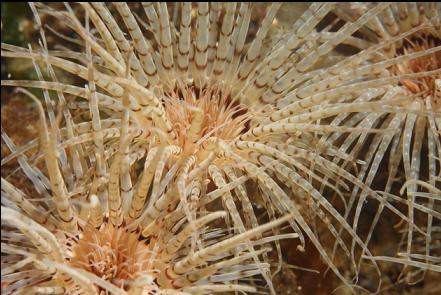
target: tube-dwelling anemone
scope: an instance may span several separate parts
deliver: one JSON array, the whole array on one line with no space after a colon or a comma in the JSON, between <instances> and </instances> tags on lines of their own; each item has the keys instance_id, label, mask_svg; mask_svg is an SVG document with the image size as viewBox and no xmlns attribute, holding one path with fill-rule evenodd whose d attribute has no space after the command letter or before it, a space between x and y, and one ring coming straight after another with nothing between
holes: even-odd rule
<instances>
[{"instance_id":1,"label":"tube-dwelling anemone","mask_svg":"<svg viewBox=\"0 0 441 295\"><path fill-rule=\"evenodd\" d=\"M380 188L388 196L397 184L401 189L401 195L406 191L407 200L394 198L398 202L405 204L410 219L401 248L401 257L389 257L390 261L412 266L425 264L432 265L439 272L439 261L432 259L439 255L435 233L439 227L441 204L440 199L441 173L441 6L437 3L413 3L394 3L362 27L356 34L352 45L360 50L364 49L366 45L375 47L379 44L385 44L382 49L365 60L366 68L373 64L382 62L385 66L381 71L359 71L358 79L367 84L379 77L395 81L390 85L378 87L366 87L365 91L375 93L368 99L382 106L387 99L396 99L396 105L403 109L402 113L373 114L368 112L360 113L359 118L349 121L348 126L384 128L399 128L399 132L385 136L377 134L355 143L354 139L348 138L341 146L341 150L355 156L362 152L366 155L362 158L366 163L358 175L368 186L381 182L384 186ZM342 20L352 22L378 4L371 3L355 3L340 6L334 11ZM371 227L367 242L368 244L373 229L379 221L383 208L379 207ZM425 228L423 233L415 231L415 223ZM415 275L425 272L431 266L418 269ZM418 207L424 207L428 213L421 216ZM361 211L363 196L358 203L357 210ZM387 167L385 177L381 175L382 167ZM354 189L353 198L358 193L358 189ZM411 272L406 280L412 280ZM400 61L391 65L392 60ZM421 240L425 241L421 248ZM335 119L339 122L344 118ZM362 148L367 144L368 148Z\"/></svg>"},{"instance_id":2,"label":"tube-dwelling anemone","mask_svg":"<svg viewBox=\"0 0 441 295\"><path fill-rule=\"evenodd\" d=\"M17 149L4 133L12 153L2 160L2 165L15 158L34 185L55 209L46 220L39 220L19 203L27 198L12 199L10 195L23 196L13 188L6 194L13 207L32 219L18 228L24 233L31 227L44 226L50 218L66 232L74 258L88 251L92 260L87 266L81 258L65 267L63 260L52 262L31 255L28 260L49 271L59 270L88 290L118 286L121 292L128 287L120 280L130 275L136 280L127 257L151 260L176 239L182 242L177 230L188 222L188 233L183 236L188 242L175 249L176 256L158 259L159 276L149 275L155 286L191 293L234 290L250 291L230 282L245 276L240 268L239 275L224 276L227 285L200 287L207 282L184 278L190 269L205 263L216 248L227 250L244 241L243 249L234 248L235 258L215 263L234 273L229 263L245 257L254 261L250 274L261 273L272 292L271 279L266 256L249 239L282 222L276 221L259 228L258 210L269 220L289 214L289 224L304 245L306 235L319 252L324 261L347 287L351 285L335 264L329 248L324 245L311 224L317 224L332 235L357 276L360 269L355 262L356 253L350 252L345 237L349 237L365 256L372 254L345 217L320 190L320 184L335 192L347 204L344 191L353 185L406 222L413 222L387 199L331 160L333 156L353 164L357 159L334 146L324 135L348 134L354 138L364 138L370 133L394 136L397 127L376 129L371 126L345 126L341 124L327 124L325 119L341 114L362 113L368 110L379 114L404 111L386 99L385 106L365 101L372 93L361 94L364 90L353 76L354 68L377 49L367 47L362 54L340 61L328 56L337 45L357 42L351 35L389 7L387 3L377 5L336 32L318 25L337 6L333 3L313 3L286 33L275 39L268 37L281 3L274 3L268 7L256 34L248 34L254 6L249 3L183 3L179 4L151 3L132 9L125 3L83 3L60 10L41 4L31 4L40 33L41 47L23 48L2 43L2 57L27 59L33 61L39 81L3 80L1 85L42 89L49 118L50 132L41 124L42 138ZM213 208L228 212L224 226L231 236L219 242L217 234L201 240L201 234L191 233L198 223L205 226ZM47 15L62 24L63 33L51 31L66 44L57 48L48 48L46 34L39 15ZM96 245L111 244L106 249L110 256L119 251L119 242L150 240L115 259L93 249ZM124 263L124 275L118 276L99 262L101 258ZM31 159L38 162L43 154L49 179L24 155L33 151ZM27 238L49 243L51 229L39 229L37 235ZM208 266L198 270L208 282L220 268ZM59 69L82 80L76 84L63 83ZM14 227L14 212L5 207L10 227ZM372 81L370 87L381 87L388 83L388 79ZM54 100L65 107L57 115L54 110ZM11 269L21 264L21 260L13 260ZM95 244L84 241L85 236L96 240ZM23 259L23 252L10 253ZM377 69L384 65L379 62L371 67ZM273 234L277 240L279 229L274 229ZM375 269L379 273L375 260L370 259ZM281 256L278 241L275 246ZM35 150L39 143L41 152Z\"/></svg>"},{"instance_id":3,"label":"tube-dwelling anemone","mask_svg":"<svg viewBox=\"0 0 441 295\"><path fill-rule=\"evenodd\" d=\"M43 208L33 207L27 200L20 204L30 217L26 216L17 210L1 206L2 220L6 224L19 230L5 232L3 238L10 243L2 243L2 291L6 294L100 294L108 292L115 294L203 294L211 292L227 292L231 291L256 292L257 288L246 284L235 283L245 278L269 271L269 265L265 263L255 264L247 262L254 256L262 255L271 250L266 248L248 253L241 244L249 242L251 238L279 225L291 216L282 218L241 234L229 237L221 230L209 229L206 225L216 219L225 217L226 213L221 211L210 213L186 225L182 221L183 214L175 211L152 223L141 232L130 232L127 228L117 227L106 219L98 229L87 223L75 237L58 230L48 230L61 224L52 218L41 224L37 223L39 218L29 213L33 210L35 214ZM186 239L196 232L199 236L199 249L193 250ZM5 191L15 194L23 194L4 180ZM234 250L235 254L229 251Z\"/></svg>"}]
</instances>

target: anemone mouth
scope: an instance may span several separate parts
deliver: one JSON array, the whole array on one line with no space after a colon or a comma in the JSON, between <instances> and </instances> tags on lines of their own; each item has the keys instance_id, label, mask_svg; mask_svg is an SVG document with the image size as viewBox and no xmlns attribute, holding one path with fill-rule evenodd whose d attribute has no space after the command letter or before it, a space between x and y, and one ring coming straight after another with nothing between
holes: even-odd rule
<instances>
[{"instance_id":1,"label":"anemone mouth","mask_svg":"<svg viewBox=\"0 0 441 295\"><path fill-rule=\"evenodd\" d=\"M403 62L394 66L391 71L395 75L399 75L431 71L441 69L441 51L437 51L437 52ZM441 79L441 74L435 75L412 79L404 79L400 81L400 85L404 87L413 94L415 94L424 99L430 96L430 97L434 98L437 91L437 84L436 80ZM404 55L427 50L441 45L441 41L440 39L430 35L422 36L404 40L403 45L396 51L396 56Z\"/></svg>"},{"instance_id":2,"label":"anemone mouth","mask_svg":"<svg viewBox=\"0 0 441 295\"><path fill-rule=\"evenodd\" d=\"M184 149L190 145L198 145L208 138L212 137L226 141L231 141L248 131L252 114L245 105L240 104L238 100L234 98L230 90L227 86L219 83L202 87L201 88L192 82L184 85L177 86L171 91L163 93L163 104L168 117L177 135L178 145Z\"/></svg>"},{"instance_id":3,"label":"anemone mouth","mask_svg":"<svg viewBox=\"0 0 441 295\"><path fill-rule=\"evenodd\" d=\"M115 227L110 223L104 223L98 228L87 226L85 227L77 240L72 243L72 256L70 260L70 265L76 268L82 269L103 279L126 291L130 289L132 282L144 275L151 274L152 264L150 251L147 244L144 239L140 239L139 233L134 232L130 232L123 228Z\"/></svg>"}]
</instances>

